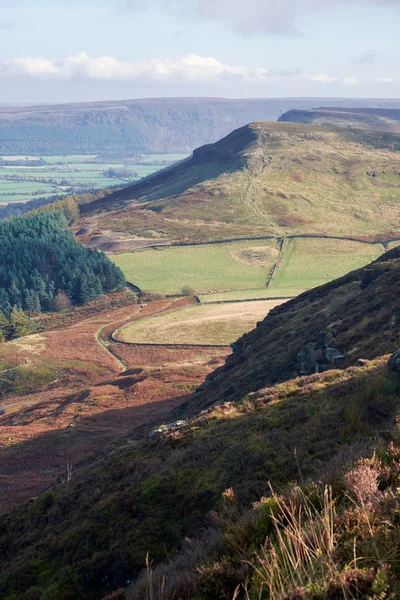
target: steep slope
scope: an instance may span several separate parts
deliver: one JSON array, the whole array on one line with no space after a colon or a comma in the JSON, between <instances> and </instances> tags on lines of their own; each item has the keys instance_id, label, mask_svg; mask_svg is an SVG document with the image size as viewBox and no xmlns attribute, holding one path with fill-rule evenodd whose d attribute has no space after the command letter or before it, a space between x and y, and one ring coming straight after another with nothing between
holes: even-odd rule
<instances>
[{"instance_id":1,"label":"steep slope","mask_svg":"<svg viewBox=\"0 0 400 600\"><path fill-rule=\"evenodd\" d=\"M133 100L57 105L0 107L0 154L11 155L19 154L48 155L77 154L127 155L141 153L164 153L189 152L200 145L214 142L234 129L252 121L263 120L275 120L284 112L292 108L311 109L317 103L332 106L377 107L400 108L400 100L355 99L347 100L338 98L328 99L287 98L234 100L219 98L154 98Z\"/></svg>"},{"instance_id":2,"label":"steep slope","mask_svg":"<svg viewBox=\"0 0 400 600\"><path fill-rule=\"evenodd\" d=\"M324 125L380 131L385 132L400 133L400 110L379 108L340 108L329 107L325 108L317 108L309 111L303 110L291 110L283 114L278 120L281 122L291 122L312 123L316 125Z\"/></svg>"},{"instance_id":3,"label":"steep slope","mask_svg":"<svg viewBox=\"0 0 400 600\"><path fill-rule=\"evenodd\" d=\"M400 135L287 123L254 123L237 130L218 142L195 150L193 156L132 186L82 207L84 223L93 225L97 230L116 232L122 235L149 239L179 241L205 241L241 237L300 235L329 235L358 237L371 240L398 237L400 186Z\"/></svg>"},{"instance_id":4,"label":"steep slope","mask_svg":"<svg viewBox=\"0 0 400 600\"><path fill-rule=\"evenodd\" d=\"M261 549L273 519L273 498L254 522L244 510L261 497L270 495L270 483L280 491L294 481L324 476L345 496L340 470L355 458L365 457L395 437L399 410L399 377L388 373L385 357L358 365L305 376L248 395L243 384L239 402L229 402L210 409L183 423L127 440L109 454L100 454L96 463L76 470L69 482L52 489L0 520L0 594L4 600L76 600L94 600L135 580L145 565L147 552L156 563L169 559L175 550L184 547L183 563L164 568L167 585L175 586L169 597L186 599L231 598L240 583L256 584L249 563ZM347 334L353 353L346 360L352 364L358 357L376 357L399 344L399 308L400 252L395 249L365 269L316 290L275 311L275 316L240 341L233 356L241 358L218 372L221 390L242 379L251 389L251 382L266 366L265 360L277 352L277 342L268 341L269 330L280 317L286 322L286 337L279 337L279 357L283 365L281 378L290 377L290 368L285 367L292 355L290 332L294 340L311 334L310 329L328 316L342 321L343 333L336 333L335 341ZM364 543L370 533L362 516L347 512L347 523L355 527L339 552L344 572L354 558L357 535ZM386 479L391 477L393 490L398 483L394 453L387 457ZM312 484L304 494L319 507L316 486ZM109 598L163 597L157 594L140 596L134 591L126 596L122 591ZM398 576L396 553L384 553ZM317 600L319 591L308 589L300 598ZM372 568L379 565L379 551ZM395 496L382 497L387 503Z\"/></svg>"},{"instance_id":5,"label":"steep slope","mask_svg":"<svg viewBox=\"0 0 400 600\"><path fill-rule=\"evenodd\" d=\"M300 375L315 373L331 368L353 365L360 359L371 359L382 354L394 351L400 344L400 247L396 247L366 267L355 271L339 279L305 293L290 301L272 310L256 329L240 338L233 346L233 352L227 359L225 365L211 374L190 404L191 410L197 410L214 403L237 399L248 393L274 383Z\"/></svg>"}]
</instances>

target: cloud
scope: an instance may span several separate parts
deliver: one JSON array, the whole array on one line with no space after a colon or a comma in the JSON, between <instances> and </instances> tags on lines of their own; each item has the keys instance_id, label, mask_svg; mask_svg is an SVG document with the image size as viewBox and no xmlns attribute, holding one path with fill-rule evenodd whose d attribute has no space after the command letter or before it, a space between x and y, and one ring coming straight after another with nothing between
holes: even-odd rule
<instances>
[{"instance_id":1,"label":"cloud","mask_svg":"<svg viewBox=\"0 0 400 600\"><path fill-rule=\"evenodd\" d=\"M357 85L362 82L357 78L353 76L349 75L349 76L344 77L343 82L346 85Z\"/></svg>"},{"instance_id":2,"label":"cloud","mask_svg":"<svg viewBox=\"0 0 400 600\"><path fill-rule=\"evenodd\" d=\"M315 74L304 73L299 69L288 71L271 71L263 67L247 68L243 66L226 65L213 57L205 57L189 54L179 58L160 58L127 62L108 56L90 58L84 51L75 56L69 56L59 60L54 60L41 57L24 57L0 61L1 78L26 76L42 79L61 79L84 78L94 80L176 82L214 82L219 80L238 79L250 84L271 83L285 81L313 81L318 83L327 84L337 82L338 78L323 73Z\"/></svg>"},{"instance_id":3,"label":"cloud","mask_svg":"<svg viewBox=\"0 0 400 600\"><path fill-rule=\"evenodd\" d=\"M230 0L117 0L119 7L123 1L123 7L135 10L142 10L149 7L154 7L178 14L189 11L203 18L222 22L235 30L245 33L267 33L292 35L298 33L297 21L299 17L331 9L337 7L348 5L348 0L283 0L279 2L275 0L249 0L242 2ZM398 0L353 0L353 4L363 7L368 6L394 7L398 6Z\"/></svg>"},{"instance_id":4,"label":"cloud","mask_svg":"<svg viewBox=\"0 0 400 600\"><path fill-rule=\"evenodd\" d=\"M364 52L359 56L355 59L358 64L368 64L366 65L374 64L378 58L379 54L376 50L370 49Z\"/></svg>"},{"instance_id":5,"label":"cloud","mask_svg":"<svg viewBox=\"0 0 400 600\"><path fill-rule=\"evenodd\" d=\"M378 84L379 83L384 83L386 84L393 83L395 80L392 78L381 77L376 80Z\"/></svg>"},{"instance_id":6,"label":"cloud","mask_svg":"<svg viewBox=\"0 0 400 600\"><path fill-rule=\"evenodd\" d=\"M338 81L338 78L334 77L332 77L323 73L319 73L321 74L311 75L306 75L305 77L310 80L325 84L330 83L332 83Z\"/></svg>"}]
</instances>

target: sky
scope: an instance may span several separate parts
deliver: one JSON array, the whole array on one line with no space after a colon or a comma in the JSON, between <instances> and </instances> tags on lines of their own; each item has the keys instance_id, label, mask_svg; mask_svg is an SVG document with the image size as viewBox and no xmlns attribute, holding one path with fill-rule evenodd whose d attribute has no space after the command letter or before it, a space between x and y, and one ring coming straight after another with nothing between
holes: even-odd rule
<instances>
[{"instance_id":1,"label":"sky","mask_svg":"<svg viewBox=\"0 0 400 600\"><path fill-rule=\"evenodd\" d=\"M0 103L59 102L174 96L209 96L241 98L300 96L400 98L400 45L397 40L400 21L400 0L208 0L0 0Z\"/></svg>"}]
</instances>

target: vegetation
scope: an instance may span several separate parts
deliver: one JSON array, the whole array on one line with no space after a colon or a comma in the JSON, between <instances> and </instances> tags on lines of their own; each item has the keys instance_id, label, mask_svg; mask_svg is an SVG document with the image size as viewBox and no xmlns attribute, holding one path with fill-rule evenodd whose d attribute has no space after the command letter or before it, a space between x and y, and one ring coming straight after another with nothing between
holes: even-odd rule
<instances>
[{"instance_id":1,"label":"vegetation","mask_svg":"<svg viewBox=\"0 0 400 600\"><path fill-rule=\"evenodd\" d=\"M187 427L122 446L95 466L73 476L68 484L42 494L39 498L2 519L0 545L2 560L1 595L6 600L33 597L64 600L97 598L135 578L145 566L147 552L153 564L160 563L180 548L185 554L152 578L155 586L161 585L163 574L169 598L232 598L239 585L237 598L243 598L246 581L250 598L257 598L262 585L264 598L274 598L268 591L269 574L280 572L284 593L275 598L297 598L292 592L296 582L290 572L281 570L277 529L289 524L284 507L291 505L305 533L321 531L323 514L337 510L333 547L328 539L314 536L297 574L299 588L304 588L302 598L316 600L331 586L341 585L350 566L360 570L356 580L366 586L385 586L393 592L392 574L397 574L396 551L398 526L395 515L398 498L395 493L397 464L385 453L380 440L396 435L396 416L399 410L399 380L387 374L384 360L362 366L296 379L242 398L240 402L218 406L190 421ZM388 476L381 488L384 493L378 514L364 502L364 513L345 496L351 490L357 500L357 476L348 477L347 487L343 487L343 470L359 458L371 456L376 448L382 457L381 471ZM304 487L302 495L287 496L285 490L291 482L305 482L326 472L334 489L326 498L318 486ZM362 489L379 497L372 475ZM263 554L265 537L275 547L277 552ZM375 546L370 531L379 533ZM342 503L336 510L330 500ZM270 485L279 497L271 496ZM391 528L382 525L390 518ZM384 547L393 550L380 555ZM253 502L259 502L249 514Z\"/></svg>"},{"instance_id":2,"label":"vegetation","mask_svg":"<svg viewBox=\"0 0 400 600\"><path fill-rule=\"evenodd\" d=\"M264 240L259 242L241 242L222 244L166 248L143 250L139 252L110 255L111 259L120 267L128 280L143 289L168 293L179 293L184 286L190 286L196 293L213 290L257 288L265 288L269 272L278 254L278 244L276 240ZM255 245L263 249L264 255L264 261L251 260L251 250Z\"/></svg>"},{"instance_id":3,"label":"vegetation","mask_svg":"<svg viewBox=\"0 0 400 600\"><path fill-rule=\"evenodd\" d=\"M382 245L338 240L310 238L311 239L286 239L279 254L279 240L258 240L220 244L165 248L113 255L109 256L121 269L128 280L143 289L161 291L167 293L179 293L186 284L201 297L201 301L211 301L293 296L313 287L324 283L366 264L381 255L384 250ZM271 280L271 272L276 263L276 269Z\"/></svg>"},{"instance_id":4,"label":"vegetation","mask_svg":"<svg viewBox=\"0 0 400 600\"><path fill-rule=\"evenodd\" d=\"M300 374L317 372L338 365L344 366L355 363L358 359L368 359L397 349L400 345L400 308L398 298L400 287L400 246L388 252L376 261L341 278L305 293L273 309L255 330L245 335L233 345L233 351L224 366L210 375L203 389L199 391L192 403L191 410L218 402L237 399L250 392Z\"/></svg>"},{"instance_id":5,"label":"vegetation","mask_svg":"<svg viewBox=\"0 0 400 600\"><path fill-rule=\"evenodd\" d=\"M388 241L399 237L397 208L400 197L400 135L303 124L302 123L255 123L237 130L216 143L196 150L191 158L111 195L83 207L83 214L93 216L97 228L122 232L143 238L192 242L273 236L307 235L349 237L366 241Z\"/></svg>"},{"instance_id":6,"label":"vegetation","mask_svg":"<svg viewBox=\"0 0 400 600\"><path fill-rule=\"evenodd\" d=\"M91 202L105 195L96 195L96 190L108 188L108 194L132 182L153 173L164 166L170 165L173 161L185 157L165 154L161 160L158 156L138 157L139 164L132 163L131 159L122 157L111 162L103 157L89 156L46 156L39 159L14 156L0 159L0 218L13 216L60 198L66 195L77 195L92 194Z\"/></svg>"},{"instance_id":7,"label":"vegetation","mask_svg":"<svg viewBox=\"0 0 400 600\"><path fill-rule=\"evenodd\" d=\"M229 345L246 332L254 328L257 322L265 317L268 312L280 303L280 301L254 301L239 303L195 305L170 313L141 320L120 329L118 333L119 338L133 343L192 344Z\"/></svg>"},{"instance_id":8,"label":"vegetation","mask_svg":"<svg viewBox=\"0 0 400 600\"><path fill-rule=\"evenodd\" d=\"M277 296L286 295L294 296L306 290L328 282L365 265L382 255L384 248L381 244L369 244L345 240L317 239L290 239L286 241L278 267L275 272L269 287L269 291Z\"/></svg>"},{"instance_id":9,"label":"vegetation","mask_svg":"<svg viewBox=\"0 0 400 600\"><path fill-rule=\"evenodd\" d=\"M61 213L47 212L34 215L16 218L0 224L0 309L5 316L17 314L11 307L21 308L31 313L52 310L55 296L59 290L63 290L73 304L84 304L96 298L102 293L120 289L124 286L125 280L120 270L102 253L80 246L71 232L66 229L67 221Z\"/></svg>"}]
</instances>

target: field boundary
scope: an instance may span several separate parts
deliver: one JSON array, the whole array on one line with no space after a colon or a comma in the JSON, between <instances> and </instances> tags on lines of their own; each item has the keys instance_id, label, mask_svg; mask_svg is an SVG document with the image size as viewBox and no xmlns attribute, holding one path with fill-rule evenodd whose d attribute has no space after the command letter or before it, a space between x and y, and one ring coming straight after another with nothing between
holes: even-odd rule
<instances>
[{"instance_id":1,"label":"field boundary","mask_svg":"<svg viewBox=\"0 0 400 600\"><path fill-rule=\"evenodd\" d=\"M290 300L297 296L279 296L277 297L273 297L251 298L227 300L219 300L207 302L200 302L201 306L206 306L216 304L241 303L250 302L265 301Z\"/></svg>"},{"instance_id":2,"label":"field boundary","mask_svg":"<svg viewBox=\"0 0 400 600\"><path fill-rule=\"evenodd\" d=\"M362 237L346 236L341 236L318 234L289 234L287 235L275 235L251 237L245 237L229 238L218 240L213 240L206 242L165 242L164 244L156 243L128 252L109 252L109 254L123 254L143 251L155 248L166 248L199 246L218 245L228 243L254 241L289 239L329 239L341 241L349 241L373 245L377 244L386 247L390 243L400 241L400 234L396 234L396 237L391 237L380 240L367 240Z\"/></svg>"}]
</instances>

